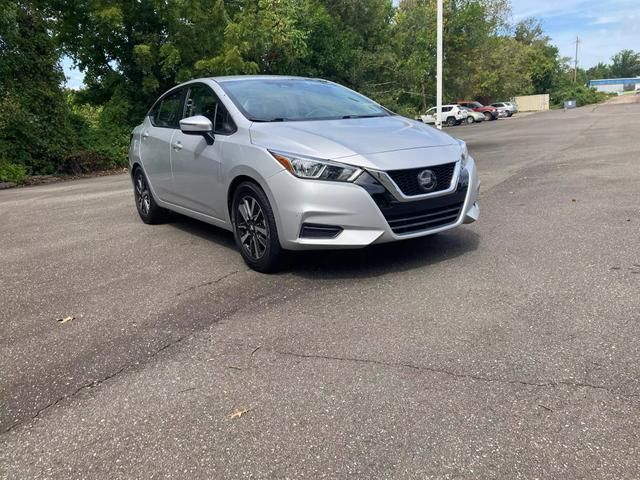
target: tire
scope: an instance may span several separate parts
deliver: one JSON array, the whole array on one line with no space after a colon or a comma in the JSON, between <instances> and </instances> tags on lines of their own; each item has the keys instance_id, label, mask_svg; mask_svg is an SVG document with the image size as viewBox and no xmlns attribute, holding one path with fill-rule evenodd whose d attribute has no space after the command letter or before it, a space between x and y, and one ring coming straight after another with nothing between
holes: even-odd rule
<instances>
[{"instance_id":1,"label":"tire","mask_svg":"<svg viewBox=\"0 0 640 480\"><path fill-rule=\"evenodd\" d=\"M134 172L133 178L134 186L134 196L138 213L142 221L147 224L157 224L164 223L167 219L169 212L165 209L158 206L149 187L149 183L146 176L143 171L139 166Z\"/></svg>"},{"instance_id":2,"label":"tire","mask_svg":"<svg viewBox=\"0 0 640 480\"><path fill-rule=\"evenodd\" d=\"M231 207L231 214L234 236L237 246L246 264L252 269L262 273L269 273L277 271L283 267L286 259L286 253L280 245L276 223L272 208L265 194L259 186L252 182L242 182L234 192Z\"/></svg>"},{"instance_id":3,"label":"tire","mask_svg":"<svg viewBox=\"0 0 640 480\"><path fill-rule=\"evenodd\" d=\"M475 124L475 120L472 116L468 116L466 122L469 125L473 124L474 122Z\"/></svg>"},{"instance_id":4,"label":"tire","mask_svg":"<svg viewBox=\"0 0 640 480\"><path fill-rule=\"evenodd\" d=\"M484 112L485 119L488 121L495 120L495 118L493 116L490 112Z\"/></svg>"},{"instance_id":5,"label":"tire","mask_svg":"<svg viewBox=\"0 0 640 480\"><path fill-rule=\"evenodd\" d=\"M451 127L455 126L457 121L456 120L454 117L451 116L447 118L446 123L447 126Z\"/></svg>"},{"instance_id":6,"label":"tire","mask_svg":"<svg viewBox=\"0 0 640 480\"><path fill-rule=\"evenodd\" d=\"M513 114L513 112L509 111L508 110L507 117L510 118L511 118Z\"/></svg>"}]
</instances>

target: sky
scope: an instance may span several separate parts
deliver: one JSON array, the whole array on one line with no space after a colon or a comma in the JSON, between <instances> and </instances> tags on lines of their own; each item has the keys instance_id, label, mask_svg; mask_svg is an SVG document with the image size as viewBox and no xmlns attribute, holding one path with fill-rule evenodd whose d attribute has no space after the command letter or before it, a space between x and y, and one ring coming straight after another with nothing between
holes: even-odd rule
<instances>
[{"instance_id":1,"label":"sky","mask_svg":"<svg viewBox=\"0 0 640 480\"><path fill-rule=\"evenodd\" d=\"M573 59L575 55L575 43L577 35L580 39L578 58L580 68L588 68L600 62L609 63L612 56L623 49L640 50L640 3L636 0L512 0L513 19L515 22L531 16L541 19L546 34L550 36L562 55Z\"/></svg>"},{"instance_id":2,"label":"sky","mask_svg":"<svg viewBox=\"0 0 640 480\"><path fill-rule=\"evenodd\" d=\"M574 58L576 36L580 39L578 55L579 67L588 68L600 62L608 63L613 55L623 49L640 50L640 5L637 0L512 0L513 22L532 16L541 19L545 31L552 39L554 44L558 47L562 56ZM73 67L71 58L63 57L62 64L67 80L67 87L77 89L82 86L83 76L81 72ZM394 0L395 5L399 0Z\"/></svg>"}]
</instances>

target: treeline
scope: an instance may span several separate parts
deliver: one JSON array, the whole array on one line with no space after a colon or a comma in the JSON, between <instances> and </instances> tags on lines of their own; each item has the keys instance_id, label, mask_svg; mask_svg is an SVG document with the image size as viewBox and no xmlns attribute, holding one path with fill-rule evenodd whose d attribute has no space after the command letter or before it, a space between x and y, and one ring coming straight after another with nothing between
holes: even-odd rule
<instances>
[{"instance_id":1,"label":"treeline","mask_svg":"<svg viewBox=\"0 0 640 480\"><path fill-rule=\"evenodd\" d=\"M26 174L70 173L125 164L130 128L139 122L158 95L178 82L201 76L262 73L300 75L330 79L360 91L401 114L413 116L435 103L436 0L402 0L396 8L390 0L120 0L0 0L0 181ZM534 18L511 26L509 0L445 0L445 99L499 100L532 93L551 93L554 104L579 95L583 103L602 99L592 91L573 82L569 66ZM83 90L72 92L64 89L60 61L62 55L71 56L85 75Z\"/></svg>"}]
</instances>

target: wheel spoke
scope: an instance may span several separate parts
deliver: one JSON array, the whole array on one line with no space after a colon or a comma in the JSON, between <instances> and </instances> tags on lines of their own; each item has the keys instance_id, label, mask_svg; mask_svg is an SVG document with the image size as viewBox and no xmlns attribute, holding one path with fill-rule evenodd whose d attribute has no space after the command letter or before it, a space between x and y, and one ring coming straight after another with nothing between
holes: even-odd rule
<instances>
[{"instance_id":1,"label":"wheel spoke","mask_svg":"<svg viewBox=\"0 0 640 480\"><path fill-rule=\"evenodd\" d=\"M253 218L253 201L254 200L249 197L244 199L244 204L246 205L247 215L249 220Z\"/></svg>"},{"instance_id":2,"label":"wheel spoke","mask_svg":"<svg viewBox=\"0 0 640 480\"><path fill-rule=\"evenodd\" d=\"M238 206L238 210L240 213L244 222L247 222L250 218L248 209L248 205L246 201L244 199L243 203Z\"/></svg>"},{"instance_id":3,"label":"wheel spoke","mask_svg":"<svg viewBox=\"0 0 640 480\"><path fill-rule=\"evenodd\" d=\"M260 258L260 256L258 254L258 242L256 242L256 237L257 236L253 235L251 237L251 245L253 245L253 254L254 258Z\"/></svg>"}]
</instances>

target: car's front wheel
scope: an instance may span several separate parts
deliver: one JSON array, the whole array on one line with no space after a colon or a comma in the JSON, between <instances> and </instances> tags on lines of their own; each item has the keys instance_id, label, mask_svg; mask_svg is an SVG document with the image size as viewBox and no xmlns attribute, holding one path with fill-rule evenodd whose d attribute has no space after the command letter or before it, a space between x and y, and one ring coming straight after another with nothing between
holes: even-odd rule
<instances>
[{"instance_id":1,"label":"car's front wheel","mask_svg":"<svg viewBox=\"0 0 640 480\"><path fill-rule=\"evenodd\" d=\"M455 126L457 122L455 118L453 117L448 117L446 121L446 125L450 127L451 127Z\"/></svg>"},{"instance_id":2,"label":"car's front wheel","mask_svg":"<svg viewBox=\"0 0 640 480\"><path fill-rule=\"evenodd\" d=\"M466 120L466 123L469 124L473 124L475 121L474 117L470 116L468 116Z\"/></svg>"},{"instance_id":3,"label":"car's front wheel","mask_svg":"<svg viewBox=\"0 0 640 480\"><path fill-rule=\"evenodd\" d=\"M243 182L236 189L233 196L231 210L235 240L243 258L249 267L259 272L266 273L277 271L283 265L286 255L279 242L277 228L272 208L265 194L260 187L251 182Z\"/></svg>"},{"instance_id":4,"label":"car's front wheel","mask_svg":"<svg viewBox=\"0 0 640 480\"><path fill-rule=\"evenodd\" d=\"M485 119L488 121L494 120L494 118L490 112L484 112Z\"/></svg>"},{"instance_id":5,"label":"car's front wheel","mask_svg":"<svg viewBox=\"0 0 640 480\"><path fill-rule=\"evenodd\" d=\"M134 196L138 213L143 222L147 224L154 224L163 223L166 219L168 215L168 211L158 206L155 201L151 192L148 181L142 169L138 167L134 173Z\"/></svg>"}]
</instances>

